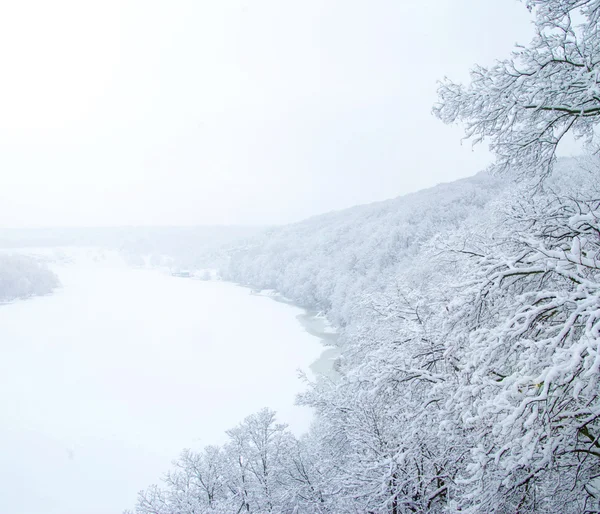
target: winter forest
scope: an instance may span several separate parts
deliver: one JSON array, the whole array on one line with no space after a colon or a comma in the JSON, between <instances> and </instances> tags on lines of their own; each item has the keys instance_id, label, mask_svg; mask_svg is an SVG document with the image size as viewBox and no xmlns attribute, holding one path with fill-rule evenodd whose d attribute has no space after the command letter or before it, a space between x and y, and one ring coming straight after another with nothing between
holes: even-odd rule
<instances>
[{"instance_id":1,"label":"winter forest","mask_svg":"<svg viewBox=\"0 0 600 514\"><path fill-rule=\"evenodd\" d=\"M238 284L308 310L323 318L336 336L325 342L336 351L331 373L300 374L304 388L295 401L312 412L310 428L301 435L290 429L284 416L269 407L243 417L224 434L223 443L183 448L170 467L139 493L135 505L123 505L126 514L476 514L600 514L600 157L600 0L523 0L520 7L532 13L531 40L489 66L474 65L465 85L440 76L433 113L437 123L460 126L467 144L489 145L496 162L479 174L391 199L322 214L295 223L272 226L184 229L63 230L27 234L29 246L60 246L93 244L119 252L131 266L168 269L169 277L191 274ZM0 303L50 294L61 287L59 278L43 260L0 250ZM558 157L557 150L570 138L586 149L580 157ZM0 247L27 246L11 232L0 231ZM169 417L169 409L156 406L156 418ZM167 406L174 398L158 393Z\"/></svg>"},{"instance_id":2,"label":"winter forest","mask_svg":"<svg viewBox=\"0 0 600 514\"><path fill-rule=\"evenodd\" d=\"M526 7L536 16L533 41L491 67L474 67L469 85L441 81L434 114L445 123L463 122L469 140L489 142L498 160L488 173L393 200L325 215L265 232L231 250L225 278L261 289L274 289L300 305L321 309L340 332L336 377L317 377L298 401L313 408L316 414L310 433L296 439L270 409L255 413L227 432L228 442L223 446L183 451L161 483L141 492L135 511L139 514L265 512L294 513L600 513L600 165L597 159L596 125L600 111L600 3L596 0L529 0ZM557 161L556 148L567 134L586 142L590 157Z\"/></svg>"}]
</instances>

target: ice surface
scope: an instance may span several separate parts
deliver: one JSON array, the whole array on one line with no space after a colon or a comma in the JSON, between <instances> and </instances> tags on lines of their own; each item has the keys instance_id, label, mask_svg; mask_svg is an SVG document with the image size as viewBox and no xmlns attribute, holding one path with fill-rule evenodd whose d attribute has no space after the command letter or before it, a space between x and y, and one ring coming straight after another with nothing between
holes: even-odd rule
<instances>
[{"instance_id":1,"label":"ice surface","mask_svg":"<svg viewBox=\"0 0 600 514\"><path fill-rule=\"evenodd\" d=\"M305 332L296 317L302 310L264 297L249 294L249 290L224 282L181 279L154 271L128 268L114 256L90 255L88 251L52 265L64 286L54 294L0 307L0 339L2 346L0 404L0 475L3 492L0 496L0 511L15 514L84 514L118 512L135 503L135 492L158 479L182 448L225 442L224 431L264 406L277 410L281 421L288 422L297 434L309 427L311 411L293 405L295 394L302 389L296 369L306 369L324 351L318 339Z\"/></svg>"}]
</instances>

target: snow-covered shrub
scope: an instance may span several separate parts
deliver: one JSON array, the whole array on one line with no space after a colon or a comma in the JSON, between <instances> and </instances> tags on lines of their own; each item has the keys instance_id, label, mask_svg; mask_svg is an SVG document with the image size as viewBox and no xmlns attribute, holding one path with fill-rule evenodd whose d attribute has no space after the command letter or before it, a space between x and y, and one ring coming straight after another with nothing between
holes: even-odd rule
<instances>
[{"instance_id":1,"label":"snow-covered shrub","mask_svg":"<svg viewBox=\"0 0 600 514\"><path fill-rule=\"evenodd\" d=\"M58 286L59 282L57 276L43 264L30 257L21 255L10 255L0 254L0 302L7 302L15 299L47 294Z\"/></svg>"}]
</instances>

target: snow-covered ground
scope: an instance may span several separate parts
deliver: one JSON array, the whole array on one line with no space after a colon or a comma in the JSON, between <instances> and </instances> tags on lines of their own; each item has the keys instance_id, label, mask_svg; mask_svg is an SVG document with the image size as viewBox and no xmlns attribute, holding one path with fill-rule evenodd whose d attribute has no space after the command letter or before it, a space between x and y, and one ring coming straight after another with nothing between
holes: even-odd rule
<instances>
[{"instance_id":1,"label":"snow-covered ground","mask_svg":"<svg viewBox=\"0 0 600 514\"><path fill-rule=\"evenodd\" d=\"M113 255L100 256L87 250L73 256L62 254L62 261L51 265L59 276L63 287L51 295L0 306L0 342L2 346L0 402L0 511L15 514L84 514L118 512L134 504L136 491L155 481L183 448L224 442L224 431L265 405L278 411L280 420L288 423L297 434L307 428L311 414L307 409L293 405L294 397L304 387L297 377L297 368L307 370L324 349L317 338L306 332L296 318L301 309L252 294L248 290L228 283L179 278L155 271L129 268Z\"/></svg>"}]
</instances>

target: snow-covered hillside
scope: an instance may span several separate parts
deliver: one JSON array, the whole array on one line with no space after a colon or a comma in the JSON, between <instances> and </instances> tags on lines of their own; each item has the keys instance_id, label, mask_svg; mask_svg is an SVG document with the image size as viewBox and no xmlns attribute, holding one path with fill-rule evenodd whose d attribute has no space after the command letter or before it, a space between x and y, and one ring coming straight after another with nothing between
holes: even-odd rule
<instances>
[{"instance_id":1,"label":"snow-covered hillside","mask_svg":"<svg viewBox=\"0 0 600 514\"><path fill-rule=\"evenodd\" d=\"M597 435L600 430L600 394L597 386L600 361L600 240L600 195L597 166L563 160L543 186L482 175L384 202L319 216L300 223L269 230L233 251L225 277L261 289L272 289L303 306L322 310L339 331L336 378L319 377L300 401L316 409L316 422L308 435L298 439L276 422L273 412L261 411L228 432L229 440L223 447L183 453L163 489L152 487L139 495L137 513L183 511L183 504L200 513L249 512L341 513L558 512L585 512L600 491L598 482Z\"/></svg>"},{"instance_id":2,"label":"snow-covered hillside","mask_svg":"<svg viewBox=\"0 0 600 514\"><path fill-rule=\"evenodd\" d=\"M377 291L387 288L399 271L412 265L423 245L433 237L455 229L470 219L486 216L486 206L502 192L504 186L502 182L486 173L481 173L474 177L440 185L423 191L386 201L356 207L315 217L299 223L271 229L233 252L225 276L229 279L259 288L274 289L302 306L327 311L332 321L339 325L346 325L352 318L352 311L366 291Z\"/></svg>"}]
</instances>

